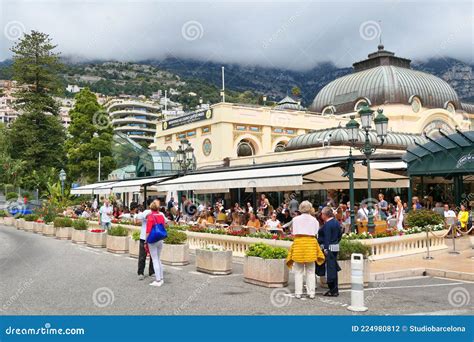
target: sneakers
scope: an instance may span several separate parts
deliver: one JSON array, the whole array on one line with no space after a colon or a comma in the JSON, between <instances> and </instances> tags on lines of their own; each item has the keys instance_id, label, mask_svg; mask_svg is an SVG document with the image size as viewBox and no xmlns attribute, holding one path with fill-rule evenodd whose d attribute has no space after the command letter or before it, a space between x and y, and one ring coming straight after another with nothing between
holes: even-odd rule
<instances>
[{"instance_id":1,"label":"sneakers","mask_svg":"<svg viewBox=\"0 0 474 342\"><path fill-rule=\"evenodd\" d=\"M141 274L138 276L138 280L144 280L144 278L145 278L143 274Z\"/></svg>"},{"instance_id":2,"label":"sneakers","mask_svg":"<svg viewBox=\"0 0 474 342\"><path fill-rule=\"evenodd\" d=\"M157 281L156 280L154 281L148 285L152 286L160 287L164 284L163 280Z\"/></svg>"}]
</instances>

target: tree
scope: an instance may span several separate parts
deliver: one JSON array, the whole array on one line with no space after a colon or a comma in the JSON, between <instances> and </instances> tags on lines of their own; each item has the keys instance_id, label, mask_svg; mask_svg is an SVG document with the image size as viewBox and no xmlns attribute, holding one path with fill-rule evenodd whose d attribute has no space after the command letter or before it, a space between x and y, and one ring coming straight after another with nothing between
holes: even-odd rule
<instances>
[{"instance_id":1,"label":"tree","mask_svg":"<svg viewBox=\"0 0 474 342\"><path fill-rule=\"evenodd\" d=\"M58 105L53 97L61 92L61 83L58 74L63 67L59 60L59 54L52 52L56 47L47 34L36 31L31 31L31 33L25 35L10 49L13 53L13 79L17 81L21 90L14 95L17 97L17 108L27 112L33 112L50 113L56 115L58 112Z\"/></svg>"},{"instance_id":2,"label":"tree","mask_svg":"<svg viewBox=\"0 0 474 342\"><path fill-rule=\"evenodd\" d=\"M86 87L76 95L76 102L74 108L70 111L71 123L69 127L69 132L70 136L66 143L66 147L68 158L68 169L69 179L76 181L89 183L97 180L98 168L98 159L99 151L101 154L101 171L102 175L106 175L114 169L115 163L112 154L112 149L113 129L110 123L108 115L98 103L95 95Z\"/></svg>"},{"instance_id":3,"label":"tree","mask_svg":"<svg viewBox=\"0 0 474 342\"><path fill-rule=\"evenodd\" d=\"M301 95L301 91L299 87L295 86L291 89L292 96L293 95L295 97L299 98Z\"/></svg>"},{"instance_id":4,"label":"tree","mask_svg":"<svg viewBox=\"0 0 474 342\"><path fill-rule=\"evenodd\" d=\"M33 178L35 186L43 190L48 180L40 175L47 175L51 174L50 167L58 170L64 167L65 159L64 145L65 137L65 132L63 127L57 117L37 112L24 113L15 120L8 132L9 146L9 154L14 160L24 161L24 179Z\"/></svg>"}]
</instances>

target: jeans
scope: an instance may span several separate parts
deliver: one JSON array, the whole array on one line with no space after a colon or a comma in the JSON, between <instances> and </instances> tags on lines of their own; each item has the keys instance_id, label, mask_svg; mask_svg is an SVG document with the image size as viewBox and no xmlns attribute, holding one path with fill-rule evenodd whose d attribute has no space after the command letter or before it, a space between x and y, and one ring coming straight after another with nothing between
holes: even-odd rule
<instances>
[{"instance_id":1,"label":"jeans","mask_svg":"<svg viewBox=\"0 0 474 342\"><path fill-rule=\"evenodd\" d=\"M107 230L111 228L111 222L101 222L101 227L105 230Z\"/></svg>"},{"instance_id":2,"label":"jeans","mask_svg":"<svg viewBox=\"0 0 474 342\"><path fill-rule=\"evenodd\" d=\"M144 271L146 266L146 256L147 256L145 248L145 240L140 239L139 249L138 266L138 275L144 275ZM152 258L150 258L149 265L149 275L151 276L155 273L154 271L153 262Z\"/></svg>"},{"instance_id":3,"label":"jeans","mask_svg":"<svg viewBox=\"0 0 474 342\"><path fill-rule=\"evenodd\" d=\"M303 295L303 276L306 276L307 295L314 295L316 287L315 266L315 262L300 263L296 262L293 265L295 276L295 295Z\"/></svg>"},{"instance_id":4,"label":"jeans","mask_svg":"<svg viewBox=\"0 0 474 342\"><path fill-rule=\"evenodd\" d=\"M155 273L156 281L159 281L163 279L163 267L160 258L161 251L163 247L163 242L162 240L155 243L148 244L150 252L150 255L153 261L153 265L155 270Z\"/></svg>"}]
</instances>

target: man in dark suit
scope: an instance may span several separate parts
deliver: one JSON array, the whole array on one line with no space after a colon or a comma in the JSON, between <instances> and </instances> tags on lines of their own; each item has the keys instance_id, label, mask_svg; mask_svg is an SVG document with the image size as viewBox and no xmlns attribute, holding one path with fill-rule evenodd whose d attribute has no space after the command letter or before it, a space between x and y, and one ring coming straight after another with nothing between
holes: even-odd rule
<instances>
[{"instance_id":1,"label":"man in dark suit","mask_svg":"<svg viewBox=\"0 0 474 342\"><path fill-rule=\"evenodd\" d=\"M338 288L338 277L337 273L341 270L337 262L337 257L339 250L339 242L342 236L342 231L339 222L335 219L333 210L329 207L322 208L321 216L325 223L320 229L318 233L318 241L326 257L326 278L329 289L323 296L333 296L335 297L339 295Z\"/></svg>"}]
</instances>

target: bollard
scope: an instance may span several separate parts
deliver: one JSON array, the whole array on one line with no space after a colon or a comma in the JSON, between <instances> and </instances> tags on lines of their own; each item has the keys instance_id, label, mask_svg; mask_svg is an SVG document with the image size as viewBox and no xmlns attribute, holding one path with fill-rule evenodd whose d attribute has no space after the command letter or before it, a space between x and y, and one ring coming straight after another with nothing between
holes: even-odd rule
<instances>
[{"instance_id":1,"label":"bollard","mask_svg":"<svg viewBox=\"0 0 474 342\"><path fill-rule=\"evenodd\" d=\"M429 260L433 260L434 258L430 255L430 251L429 247L430 243L429 234L429 228L427 227L425 227L426 235L426 241L427 255L422 259Z\"/></svg>"},{"instance_id":2,"label":"bollard","mask_svg":"<svg viewBox=\"0 0 474 342\"><path fill-rule=\"evenodd\" d=\"M364 259L362 254L354 253L351 256L351 305L347 307L349 311L359 312L363 312L368 310L368 308L364 306L364 278L363 274L364 264Z\"/></svg>"}]
</instances>

